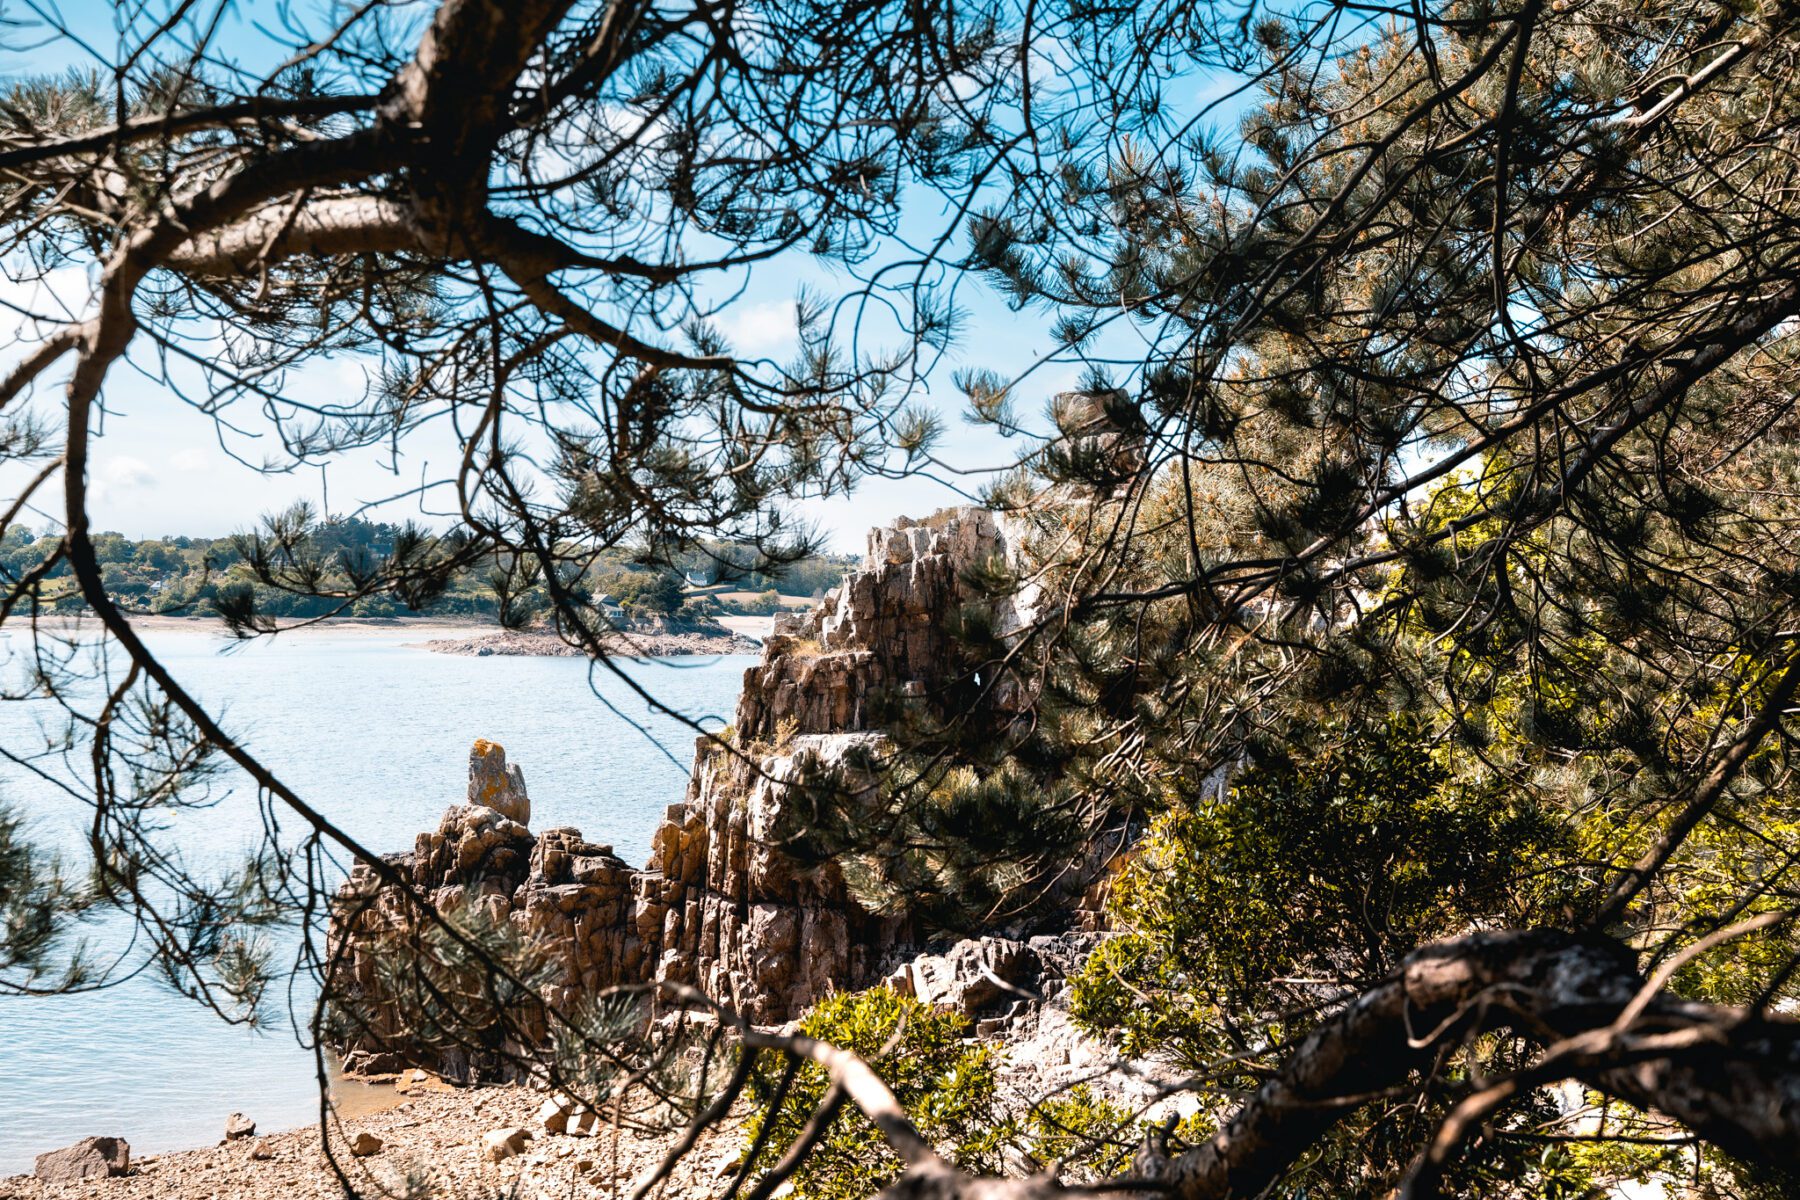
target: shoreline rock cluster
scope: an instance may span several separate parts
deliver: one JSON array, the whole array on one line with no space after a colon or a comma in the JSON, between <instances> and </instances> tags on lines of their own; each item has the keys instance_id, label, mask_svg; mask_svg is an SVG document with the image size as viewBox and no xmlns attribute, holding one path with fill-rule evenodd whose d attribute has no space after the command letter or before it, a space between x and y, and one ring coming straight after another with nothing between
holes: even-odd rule
<instances>
[{"instance_id":1,"label":"shoreline rock cluster","mask_svg":"<svg viewBox=\"0 0 1800 1200\"><path fill-rule=\"evenodd\" d=\"M410 853L384 855L384 863L446 912L471 907L541 951L550 982L542 991L548 1006L567 1010L608 987L654 981L693 985L760 1025L790 1020L833 991L870 987L929 947L909 920L871 914L854 901L834 865L804 868L781 850L780 831L800 780L833 776L856 803L857 772L885 746L879 722L899 704L931 706L957 660L943 617L970 599L968 572L1008 553L1007 536L993 512L966 507L872 532L865 563L808 614L782 620L746 676L730 738L699 738L687 797L671 807L653 837L650 862L635 869L573 827L531 832L523 781L492 742L475 744L467 803L451 807ZM377 1003L341 1045L348 1071L382 1073L420 1065L461 1083L515 1078L519 1040L545 1037L543 1013L510 1013L512 1029L484 1048L422 1048L411 1038L404 1012ZM372 864L359 864L334 902L331 941L341 994L378 997L382 969L420 930L420 918L399 888L384 886ZM999 628L1022 626L1030 613L1016 606L996 615ZM994 706L1022 703L1018 693L996 687Z\"/></svg>"}]
</instances>

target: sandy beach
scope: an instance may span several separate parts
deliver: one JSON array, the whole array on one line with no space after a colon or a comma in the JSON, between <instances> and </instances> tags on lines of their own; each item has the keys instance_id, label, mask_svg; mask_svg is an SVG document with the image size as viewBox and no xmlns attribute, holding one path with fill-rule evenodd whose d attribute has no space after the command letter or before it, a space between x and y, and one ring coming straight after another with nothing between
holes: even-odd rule
<instances>
[{"instance_id":1,"label":"sandy beach","mask_svg":"<svg viewBox=\"0 0 1800 1200\"><path fill-rule=\"evenodd\" d=\"M773 615L757 616L724 615L716 618L718 623L736 635L761 641L771 635L774 619Z\"/></svg>"}]
</instances>

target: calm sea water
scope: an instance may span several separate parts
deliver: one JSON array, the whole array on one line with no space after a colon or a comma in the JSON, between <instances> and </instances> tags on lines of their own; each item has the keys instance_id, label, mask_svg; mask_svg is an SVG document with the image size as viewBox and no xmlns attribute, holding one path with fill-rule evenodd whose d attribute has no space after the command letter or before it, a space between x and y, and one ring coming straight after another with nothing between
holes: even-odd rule
<instances>
[{"instance_id":1,"label":"calm sea water","mask_svg":"<svg viewBox=\"0 0 1800 1200\"><path fill-rule=\"evenodd\" d=\"M403 850L465 793L468 745L477 736L501 742L526 776L536 830L570 824L640 864L663 808L683 795L695 734L671 718L654 712L622 682L578 659L446 656L419 650L420 630L307 632L230 651L216 634L197 629L154 633L151 647L196 694L227 713L227 725L310 802L376 851ZM122 1135L139 1155L212 1143L220 1137L227 1114L243 1110L268 1131L316 1120L318 1100L314 1057L287 1027L260 1033L230 1026L145 976L95 994L47 998L0 997L0 1175L30 1170L32 1156L90 1135ZM729 718L749 657L631 662L625 670L665 704L693 718ZM227 857L254 844L260 828L253 789L228 783L217 805L180 825L182 849L197 860ZM91 811L16 767L0 764L0 790L30 817L35 838L72 847ZM0 747L30 745L47 710L33 702L0 703Z\"/></svg>"}]
</instances>

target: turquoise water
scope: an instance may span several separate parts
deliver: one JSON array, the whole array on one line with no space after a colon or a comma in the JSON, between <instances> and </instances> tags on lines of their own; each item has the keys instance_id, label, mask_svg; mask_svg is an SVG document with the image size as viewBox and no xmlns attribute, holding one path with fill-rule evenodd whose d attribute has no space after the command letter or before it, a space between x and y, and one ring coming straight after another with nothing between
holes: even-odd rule
<instances>
[{"instance_id":1,"label":"turquoise water","mask_svg":"<svg viewBox=\"0 0 1800 1200\"><path fill-rule=\"evenodd\" d=\"M581 659L447 656L425 652L415 644L430 633L402 630L306 632L225 652L223 639L199 629L155 632L151 649L198 695L226 713L227 726L309 801L375 851L402 850L465 794L468 745L477 736L500 742L525 773L536 829L572 824L636 864L645 859L650 836L666 805L682 798L695 734ZM112 989L82 996L0 999L0 1175L29 1170L33 1155L91 1135L122 1135L139 1155L218 1141L227 1115L242 1110L269 1131L314 1121L319 1108L314 1056L287 1027L255 1032L230 1026L143 975ZM749 657L628 662L626 671L665 704L693 718L729 718ZM227 857L254 844L261 828L253 790L228 779L214 808L182 818L180 845L191 858ZM0 763L0 790L30 817L35 838L72 846L91 811L17 767ZM47 706L18 701L0 704L0 745L11 751L34 744Z\"/></svg>"}]
</instances>

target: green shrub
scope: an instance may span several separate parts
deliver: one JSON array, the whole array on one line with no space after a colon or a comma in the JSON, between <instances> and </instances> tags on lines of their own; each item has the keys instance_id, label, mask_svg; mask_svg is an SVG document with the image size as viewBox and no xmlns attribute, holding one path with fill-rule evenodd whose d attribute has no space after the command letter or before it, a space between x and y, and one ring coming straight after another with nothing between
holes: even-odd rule
<instances>
[{"instance_id":1,"label":"green shrub","mask_svg":"<svg viewBox=\"0 0 1800 1200\"><path fill-rule=\"evenodd\" d=\"M389 597L377 595L361 597L351 606L351 615L364 618L393 618L404 614L404 610Z\"/></svg>"},{"instance_id":2,"label":"green shrub","mask_svg":"<svg viewBox=\"0 0 1800 1200\"><path fill-rule=\"evenodd\" d=\"M1349 732L1320 754L1250 767L1225 791L1200 789L1160 815L1114 888L1108 908L1123 933L1092 955L1075 981L1073 1012L1088 1029L1119 1032L1133 1053L1168 1049L1195 1066L1240 1051L1241 1032L1227 1028L1226 1015L1300 1009L1316 986L1356 987L1380 977L1420 943L1483 923L1525 924L1558 901L1559 874L1541 869L1568 841L1568 831L1530 798L1457 762L1404 715Z\"/></svg>"},{"instance_id":3,"label":"green shrub","mask_svg":"<svg viewBox=\"0 0 1800 1200\"><path fill-rule=\"evenodd\" d=\"M994 1052L966 1041L970 1023L959 1014L936 1010L883 986L862 993L834 995L815 1006L800 1023L799 1032L861 1055L887 1084L924 1137L949 1159L972 1173L995 1173L1001 1170L1001 1151L1014 1140L1014 1127L997 1108ZM796 1200L867 1200L898 1177L902 1166L881 1135L853 1106L846 1104L829 1133L793 1178ZM784 1063L767 1056L752 1078L752 1094L762 1106L747 1130L751 1145L769 1122L769 1144L756 1165L766 1170L797 1137L829 1086L825 1070L810 1062L799 1070L779 1111L768 1112Z\"/></svg>"}]
</instances>

